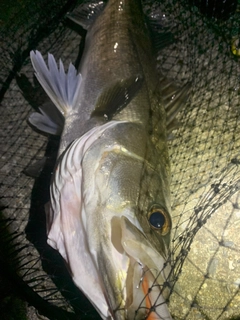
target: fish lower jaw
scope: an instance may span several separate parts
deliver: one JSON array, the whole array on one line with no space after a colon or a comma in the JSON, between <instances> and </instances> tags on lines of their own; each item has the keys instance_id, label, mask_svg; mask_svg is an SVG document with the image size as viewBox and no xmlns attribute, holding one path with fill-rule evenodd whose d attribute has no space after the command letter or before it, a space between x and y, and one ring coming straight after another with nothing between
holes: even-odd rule
<instances>
[{"instance_id":1,"label":"fish lower jaw","mask_svg":"<svg viewBox=\"0 0 240 320\"><path fill-rule=\"evenodd\" d=\"M108 310L109 317L105 318L107 320L170 320L172 319L165 300L168 296L169 292L168 288L164 284L164 279L161 271L151 270L131 257L130 260L129 267L125 281L125 285L121 284L123 288L122 293L123 300L120 301L118 307L114 310Z\"/></svg>"},{"instance_id":2,"label":"fish lower jaw","mask_svg":"<svg viewBox=\"0 0 240 320\"><path fill-rule=\"evenodd\" d=\"M113 218L111 222L112 230L112 236L111 240L113 249L112 254L114 265L118 267L115 270L115 280L111 283L115 283L115 288L118 288L119 295L115 296L115 300L113 304L109 303L113 310L108 310L112 315L112 319L117 320L142 320L146 319L151 320L170 320L171 317L166 304L165 299L167 299L169 294L169 290L167 286L167 281L169 277L170 267L165 258L160 253L155 250L147 240L142 231L136 227L136 225L127 218L122 216L121 218ZM109 295L109 301L112 299Z\"/></svg>"},{"instance_id":3,"label":"fish lower jaw","mask_svg":"<svg viewBox=\"0 0 240 320\"><path fill-rule=\"evenodd\" d=\"M133 296L134 294L132 305L128 308L126 313L127 315L126 319L129 320L133 319L136 320L141 320L145 319L152 320L170 320L171 318L166 304L165 299L168 295L168 289L164 287L164 280L160 274L161 273L154 270L149 270L146 266L140 265L139 268L141 269L142 275L138 284L134 289ZM156 282L156 278L157 279L159 283ZM158 278L156 274L156 273L158 273Z\"/></svg>"}]
</instances>

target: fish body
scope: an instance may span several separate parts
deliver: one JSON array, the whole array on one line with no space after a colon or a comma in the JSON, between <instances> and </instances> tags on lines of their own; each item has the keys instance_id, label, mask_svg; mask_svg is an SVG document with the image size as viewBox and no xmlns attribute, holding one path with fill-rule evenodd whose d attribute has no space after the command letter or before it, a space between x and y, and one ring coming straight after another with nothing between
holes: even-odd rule
<instances>
[{"instance_id":1,"label":"fish body","mask_svg":"<svg viewBox=\"0 0 240 320\"><path fill-rule=\"evenodd\" d=\"M48 68L39 52L31 53L31 59L38 79L58 109L64 117L65 121L60 143L59 156L50 188L51 198L46 208L48 224L48 243L60 252L67 263L75 283L89 299L98 311L102 319L171 319L165 300L169 295L170 272L170 233L171 229L170 180L170 167L167 144L167 114L163 102L161 84L156 69L148 27L142 11L141 2L137 0L109 0L105 6L101 1L90 9L97 12L93 25L86 22L87 33L84 53L77 73L71 64L66 75L61 62L59 70L53 57L49 55ZM177 105L182 103L182 96L186 96L186 90L182 90ZM85 17L81 13L73 19L81 22Z\"/></svg>"},{"instance_id":2,"label":"fish body","mask_svg":"<svg viewBox=\"0 0 240 320\"><path fill-rule=\"evenodd\" d=\"M155 60L152 56L152 45L150 40L149 33L146 27L140 1L133 0L115 1L109 0L104 9L97 17L93 24L89 26L86 38L84 51L78 71L81 75L83 80L80 89L79 97L81 97L77 112L73 110L72 114L67 117L64 131L62 137L62 144L61 148L63 151L70 142L79 137L95 124L96 119L91 116L92 112L97 108L97 104L105 103L100 99L105 93L106 99L111 98L112 90L123 81L134 80L138 77L144 77L144 82L141 89L135 97L134 101L130 101L127 108L125 108L112 118L117 120L138 123L144 127L149 126L149 99L155 98L147 95L153 95L154 91L158 92L159 79L156 71ZM163 119L166 111L157 109L160 114L161 110Z\"/></svg>"}]
</instances>

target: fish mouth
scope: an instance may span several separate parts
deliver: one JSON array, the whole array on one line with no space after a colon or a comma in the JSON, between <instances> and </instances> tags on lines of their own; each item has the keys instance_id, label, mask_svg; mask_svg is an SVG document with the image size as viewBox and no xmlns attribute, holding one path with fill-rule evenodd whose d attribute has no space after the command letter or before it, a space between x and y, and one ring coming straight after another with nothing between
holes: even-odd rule
<instances>
[{"instance_id":1,"label":"fish mouth","mask_svg":"<svg viewBox=\"0 0 240 320\"><path fill-rule=\"evenodd\" d=\"M121 262L124 270L125 277L123 276L121 281L122 295L124 307L120 307L115 312L115 319L141 320L146 319L150 320L159 319L169 320L172 319L165 301L170 293L168 280L170 271L170 264L166 262L164 256L155 249L149 242L142 231L135 226L127 217L123 216L121 218L117 217L112 218L111 224L112 226L112 243L116 250L121 254L122 260L125 264ZM124 314L124 316L117 316L118 313Z\"/></svg>"}]
</instances>

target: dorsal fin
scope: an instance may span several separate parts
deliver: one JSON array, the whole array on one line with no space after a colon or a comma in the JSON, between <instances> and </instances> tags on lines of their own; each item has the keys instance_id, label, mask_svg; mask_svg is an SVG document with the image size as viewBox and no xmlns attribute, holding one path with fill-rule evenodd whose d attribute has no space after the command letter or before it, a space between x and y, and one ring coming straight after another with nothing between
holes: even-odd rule
<instances>
[{"instance_id":1,"label":"dorsal fin","mask_svg":"<svg viewBox=\"0 0 240 320\"><path fill-rule=\"evenodd\" d=\"M177 113L184 107L186 102L188 98L188 94L191 88L191 83L186 83L183 87L179 87L172 81L166 78L162 78L160 82L160 90L166 112L167 120L167 127L168 133L178 126L178 123L175 117L176 117Z\"/></svg>"},{"instance_id":2,"label":"dorsal fin","mask_svg":"<svg viewBox=\"0 0 240 320\"><path fill-rule=\"evenodd\" d=\"M174 35L171 31L172 28L167 24L167 20L165 14L162 13L157 10L156 13L150 12L145 12L145 16L146 22L152 38L153 46L153 47L157 54L159 51L172 44L176 41Z\"/></svg>"},{"instance_id":3,"label":"dorsal fin","mask_svg":"<svg viewBox=\"0 0 240 320\"><path fill-rule=\"evenodd\" d=\"M152 37L153 47L156 52L158 52L163 49L174 43L176 41L173 33L168 30L170 29L166 28L161 28L159 25L157 29L156 26L155 28L156 22L151 20L147 22L149 23L148 24L151 36Z\"/></svg>"}]
</instances>

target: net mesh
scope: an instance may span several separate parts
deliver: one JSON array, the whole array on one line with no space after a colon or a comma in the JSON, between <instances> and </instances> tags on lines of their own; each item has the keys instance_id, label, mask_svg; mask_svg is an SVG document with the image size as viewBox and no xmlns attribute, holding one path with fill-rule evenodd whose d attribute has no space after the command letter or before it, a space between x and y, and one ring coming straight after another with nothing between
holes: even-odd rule
<instances>
[{"instance_id":1,"label":"net mesh","mask_svg":"<svg viewBox=\"0 0 240 320\"><path fill-rule=\"evenodd\" d=\"M174 319L238 319L240 315L240 237L239 233L240 213L240 120L239 97L240 87L238 49L240 14L239 7L226 19L216 19L200 13L199 2L171 1L144 1L144 10L162 16L162 24L169 29L177 40L162 51L158 58L158 67L161 72L179 83L191 82L192 87L186 107L178 114L179 128L173 132L173 138L169 143L172 172L172 216L173 220L172 243L174 286L169 300L170 310ZM21 309L21 319L34 319L39 313L51 319L101 319L86 298L75 288L59 254L46 245L46 234L44 205L48 199L48 189L51 176L51 168L42 172L36 181L24 174L24 170L44 156L56 153L58 143L55 139L42 136L31 129L27 123L27 119L33 109L42 104L46 96L34 79L29 57L30 50L37 48L43 54L52 53L56 59L61 58L66 67L70 61L76 62L82 49L80 44L81 36L66 23L65 14L76 5L78 1L34 1L21 0L16 1L1 1L0 8L1 69L0 74L1 87L0 94L2 124L0 128L0 193L1 197L0 234L0 278L2 303L0 309L5 318L9 320L11 298L17 296L37 309L30 310L24 302L20 309L15 304L15 310Z\"/></svg>"}]
</instances>

